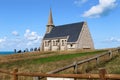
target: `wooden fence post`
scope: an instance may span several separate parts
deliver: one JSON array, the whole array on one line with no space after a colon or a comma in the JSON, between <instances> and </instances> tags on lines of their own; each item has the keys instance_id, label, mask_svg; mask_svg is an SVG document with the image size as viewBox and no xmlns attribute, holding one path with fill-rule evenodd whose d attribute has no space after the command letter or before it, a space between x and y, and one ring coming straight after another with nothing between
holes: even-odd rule
<instances>
[{"instance_id":1,"label":"wooden fence post","mask_svg":"<svg viewBox=\"0 0 120 80\"><path fill-rule=\"evenodd\" d=\"M78 72L78 68L77 61L75 61L74 64L74 73L77 74ZM76 80L76 78L73 79Z\"/></svg>"},{"instance_id":2,"label":"wooden fence post","mask_svg":"<svg viewBox=\"0 0 120 80\"><path fill-rule=\"evenodd\" d=\"M109 54L110 59L112 59L112 51L110 49Z\"/></svg>"},{"instance_id":3,"label":"wooden fence post","mask_svg":"<svg viewBox=\"0 0 120 80\"><path fill-rule=\"evenodd\" d=\"M76 60L74 63L74 73L77 74L78 72L78 66Z\"/></svg>"},{"instance_id":4,"label":"wooden fence post","mask_svg":"<svg viewBox=\"0 0 120 80\"><path fill-rule=\"evenodd\" d=\"M106 72L107 73L105 69L106 68L100 68L99 71L100 80L107 80L105 77Z\"/></svg>"},{"instance_id":5,"label":"wooden fence post","mask_svg":"<svg viewBox=\"0 0 120 80\"><path fill-rule=\"evenodd\" d=\"M99 57L97 57L96 59L96 63L98 66L99 62Z\"/></svg>"},{"instance_id":6,"label":"wooden fence post","mask_svg":"<svg viewBox=\"0 0 120 80\"><path fill-rule=\"evenodd\" d=\"M13 80L18 80L18 75L15 74L19 71L18 70L16 67L13 71Z\"/></svg>"}]
</instances>

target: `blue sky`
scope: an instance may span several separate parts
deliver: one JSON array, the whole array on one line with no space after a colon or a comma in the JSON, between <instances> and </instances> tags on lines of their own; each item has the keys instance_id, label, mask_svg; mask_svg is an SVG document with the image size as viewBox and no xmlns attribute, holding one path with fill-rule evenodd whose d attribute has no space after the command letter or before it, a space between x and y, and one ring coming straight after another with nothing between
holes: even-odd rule
<instances>
[{"instance_id":1,"label":"blue sky","mask_svg":"<svg viewBox=\"0 0 120 80\"><path fill-rule=\"evenodd\" d=\"M52 10L54 23L56 25L60 25L78 22L85 21L88 23L88 26L90 30L94 43L96 49L107 48L116 47L120 46L120 0L0 0L0 51L10 51L16 49L18 50L21 49L39 47L42 37L43 37L46 30L46 25L48 21L49 10L51 6Z\"/></svg>"}]
</instances>

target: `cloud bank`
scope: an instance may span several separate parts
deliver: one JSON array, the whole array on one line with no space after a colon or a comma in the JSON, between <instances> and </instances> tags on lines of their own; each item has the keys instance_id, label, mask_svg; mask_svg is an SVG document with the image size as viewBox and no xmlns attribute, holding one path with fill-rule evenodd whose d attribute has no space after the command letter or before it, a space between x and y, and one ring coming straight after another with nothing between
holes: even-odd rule
<instances>
[{"instance_id":1,"label":"cloud bank","mask_svg":"<svg viewBox=\"0 0 120 80\"><path fill-rule=\"evenodd\" d=\"M6 41L6 37L2 38L0 38L0 45L1 43Z\"/></svg>"},{"instance_id":2,"label":"cloud bank","mask_svg":"<svg viewBox=\"0 0 120 80\"><path fill-rule=\"evenodd\" d=\"M96 18L107 15L117 6L117 2L116 4L117 0L99 0L99 4L96 5L91 7L87 12L86 10L82 16L84 17L95 18Z\"/></svg>"},{"instance_id":3,"label":"cloud bank","mask_svg":"<svg viewBox=\"0 0 120 80\"><path fill-rule=\"evenodd\" d=\"M27 41L28 41L27 46L32 46L33 44L37 44L41 42L40 41L42 37L37 34L37 32L32 31L31 32L28 28L25 32L24 36ZM40 45L41 44L39 44L39 45Z\"/></svg>"},{"instance_id":4,"label":"cloud bank","mask_svg":"<svg viewBox=\"0 0 120 80\"><path fill-rule=\"evenodd\" d=\"M12 35L17 36L13 39L12 37L12 39L7 37L0 38L0 49L5 50L12 50L17 49L18 50L22 49L23 50L27 48L29 48L27 49L38 47L36 48L40 47L41 39L42 41L42 36L40 36L37 32L33 31L30 31L30 29L26 29L26 30L23 35L19 36L18 37L19 33L17 31L13 31L12 34Z\"/></svg>"},{"instance_id":5,"label":"cloud bank","mask_svg":"<svg viewBox=\"0 0 120 80\"><path fill-rule=\"evenodd\" d=\"M116 43L120 43L120 38L112 37L107 39L106 38L105 42L110 42L111 43L115 42Z\"/></svg>"}]
</instances>

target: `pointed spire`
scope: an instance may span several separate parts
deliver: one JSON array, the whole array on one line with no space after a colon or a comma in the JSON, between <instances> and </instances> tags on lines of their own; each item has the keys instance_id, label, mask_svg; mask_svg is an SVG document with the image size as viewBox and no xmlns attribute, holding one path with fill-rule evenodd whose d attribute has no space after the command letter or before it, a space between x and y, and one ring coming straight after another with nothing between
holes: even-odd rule
<instances>
[{"instance_id":1,"label":"pointed spire","mask_svg":"<svg viewBox=\"0 0 120 80\"><path fill-rule=\"evenodd\" d=\"M52 12L52 11L50 7L50 12L48 22L47 26L48 25L49 25L53 26L54 24L53 23Z\"/></svg>"}]
</instances>

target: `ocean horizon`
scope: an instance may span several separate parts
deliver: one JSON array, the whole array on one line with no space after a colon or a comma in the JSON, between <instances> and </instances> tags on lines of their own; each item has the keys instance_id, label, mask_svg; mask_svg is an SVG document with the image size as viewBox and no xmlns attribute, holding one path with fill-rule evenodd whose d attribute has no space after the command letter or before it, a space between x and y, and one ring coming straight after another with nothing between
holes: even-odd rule
<instances>
[{"instance_id":1,"label":"ocean horizon","mask_svg":"<svg viewBox=\"0 0 120 80\"><path fill-rule=\"evenodd\" d=\"M0 55L7 55L14 54L14 51L0 51Z\"/></svg>"}]
</instances>

